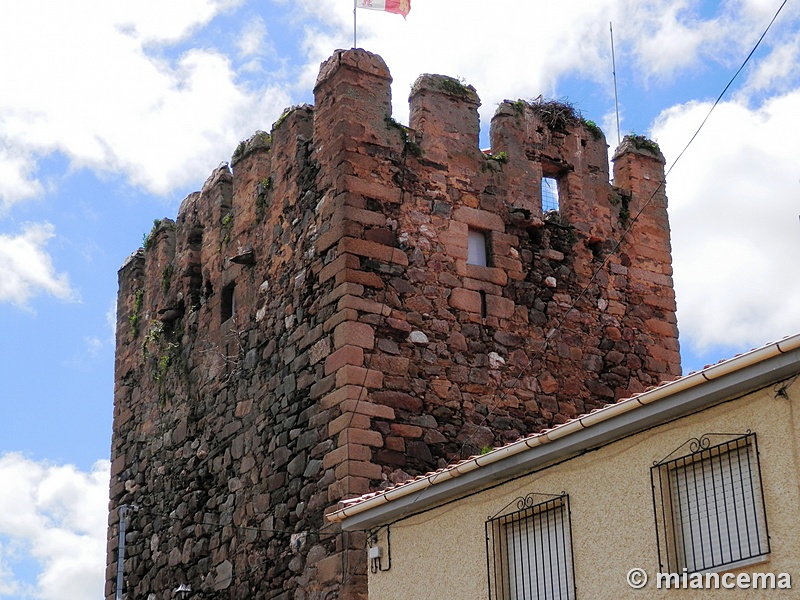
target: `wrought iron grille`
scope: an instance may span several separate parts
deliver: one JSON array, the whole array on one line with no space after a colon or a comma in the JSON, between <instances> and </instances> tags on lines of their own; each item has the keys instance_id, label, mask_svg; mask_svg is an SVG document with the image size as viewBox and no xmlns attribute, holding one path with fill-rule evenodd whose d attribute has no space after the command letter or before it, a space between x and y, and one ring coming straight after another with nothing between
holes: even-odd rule
<instances>
[{"instance_id":1,"label":"wrought iron grille","mask_svg":"<svg viewBox=\"0 0 800 600\"><path fill-rule=\"evenodd\" d=\"M571 600L575 598L574 572L572 558L571 525L568 496L565 494L537 504L532 494L516 501L518 511L486 520L487 565L489 577L489 595L492 600Z\"/></svg>"},{"instance_id":2,"label":"wrought iron grille","mask_svg":"<svg viewBox=\"0 0 800 600\"><path fill-rule=\"evenodd\" d=\"M770 551L760 472L756 434L749 433L711 447L710 437L729 434L708 434L683 444L690 446L690 454L673 459L667 458L652 467L651 473L660 565L662 571L679 572L686 568L690 572L711 571L764 556Z\"/></svg>"}]
</instances>

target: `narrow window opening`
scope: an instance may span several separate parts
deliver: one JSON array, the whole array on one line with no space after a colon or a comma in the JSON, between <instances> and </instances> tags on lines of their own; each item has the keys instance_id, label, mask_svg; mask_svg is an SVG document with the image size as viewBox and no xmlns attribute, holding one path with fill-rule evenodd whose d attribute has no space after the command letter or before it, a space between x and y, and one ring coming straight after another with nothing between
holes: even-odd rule
<instances>
[{"instance_id":1,"label":"narrow window opening","mask_svg":"<svg viewBox=\"0 0 800 600\"><path fill-rule=\"evenodd\" d=\"M542 194L541 198L542 202L542 212L545 213L552 211L559 211L559 199L558 180L551 177L542 177Z\"/></svg>"},{"instance_id":2,"label":"narrow window opening","mask_svg":"<svg viewBox=\"0 0 800 600\"><path fill-rule=\"evenodd\" d=\"M479 291L481 303L481 317L486 318L488 313L487 308L487 300L485 291Z\"/></svg>"},{"instance_id":3,"label":"narrow window opening","mask_svg":"<svg viewBox=\"0 0 800 600\"><path fill-rule=\"evenodd\" d=\"M234 316L235 312L235 283L231 282L223 288L221 299L221 322L224 322Z\"/></svg>"},{"instance_id":4,"label":"narrow window opening","mask_svg":"<svg viewBox=\"0 0 800 600\"><path fill-rule=\"evenodd\" d=\"M488 254L487 249L487 238L485 232L473 229L468 229L468 254L467 263L480 266L488 266L487 259Z\"/></svg>"}]
</instances>

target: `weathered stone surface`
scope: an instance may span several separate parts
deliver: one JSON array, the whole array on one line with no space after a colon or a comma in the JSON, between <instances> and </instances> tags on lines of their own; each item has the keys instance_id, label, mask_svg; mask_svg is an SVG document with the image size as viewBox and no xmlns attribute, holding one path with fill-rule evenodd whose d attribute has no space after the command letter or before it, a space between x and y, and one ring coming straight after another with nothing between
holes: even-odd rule
<instances>
[{"instance_id":1,"label":"weathered stone surface","mask_svg":"<svg viewBox=\"0 0 800 600\"><path fill-rule=\"evenodd\" d=\"M114 423L111 470L107 599L115 597L117 508L125 503L140 506L129 524L125 569L129 597L161 596L179 581L191 582L199 597L265 599L363 597L364 539L339 536L323 515L339 501L569 419L680 373L662 159L624 144L615 155L614 186L609 185L606 141L576 118L554 127L536 105L505 102L496 111L490 134L495 161L480 151L476 90L444 75L424 75L412 89L410 131L390 122L390 74L380 58L362 50L337 51L322 67L315 90L315 106L294 107L267 134L261 131L235 151L233 166L215 169L200 191L184 199L175 221L163 220L119 273ZM554 176L564 185L558 213L541 213L541 176ZM652 197L617 255L607 255L626 227L632 200ZM470 229L486 236L487 266L468 264Z\"/></svg>"}]
</instances>

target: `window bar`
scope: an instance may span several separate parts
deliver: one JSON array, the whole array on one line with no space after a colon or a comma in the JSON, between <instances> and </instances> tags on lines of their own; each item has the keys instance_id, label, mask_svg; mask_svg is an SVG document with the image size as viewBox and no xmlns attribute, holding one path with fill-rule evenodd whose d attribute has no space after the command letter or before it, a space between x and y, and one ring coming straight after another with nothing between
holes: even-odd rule
<instances>
[{"instance_id":1,"label":"window bar","mask_svg":"<svg viewBox=\"0 0 800 600\"><path fill-rule=\"evenodd\" d=\"M676 486L677 497L679 510L678 513L681 523L680 533L681 547L683 554L683 564L688 567L689 559L686 544L686 528L684 525L684 512L682 509L683 503L681 500L680 486L678 482ZM684 479L684 484L687 491L687 513L689 512L688 507L688 478L686 472L686 458L682 459L681 471ZM686 514L690 524L691 522L691 514ZM691 525L689 528L690 537L692 536Z\"/></svg>"},{"instance_id":2,"label":"window bar","mask_svg":"<svg viewBox=\"0 0 800 600\"><path fill-rule=\"evenodd\" d=\"M744 481L744 472L742 465L741 451L737 450L737 460L739 464L739 486L741 490L742 503L744 511L745 530L747 545L747 549L750 556L753 556L752 540L750 519L747 518L748 510L747 512L746 491ZM749 451L746 455L746 462L748 473L751 478ZM752 483L752 478L750 480Z\"/></svg>"},{"instance_id":3,"label":"window bar","mask_svg":"<svg viewBox=\"0 0 800 600\"><path fill-rule=\"evenodd\" d=\"M765 505L763 487L761 484L761 473L758 447L756 434L753 434L753 450L756 457L756 461L758 478L761 504L762 509ZM768 525L765 514L762 513L764 523L763 524L765 535L765 540L766 548L762 548L761 543L761 538L759 535L759 548L762 554L768 553L770 550L770 540L768 528ZM755 513L758 514L757 508Z\"/></svg>"},{"instance_id":4,"label":"window bar","mask_svg":"<svg viewBox=\"0 0 800 600\"><path fill-rule=\"evenodd\" d=\"M704 544L703 522L701 518L701 503L699 493L699 488L697 476L697 460L691 460L690 463L693 475L693 482L695 502L695 517L697 521L697 545L696 547L693 538L693 563L694 569L705 567L706 563ZM693 516L690 505L689 514L690 523ZM698 560L697 553L699 553L699 565ZM694 532L694 527L689 530ZM702 466L702 461L698 461L700 462Z\"/></svg>"},{"instance_id":5,"label":"window bar","mask_svg":"<svg viewBox=\"0 0 800 600\"><path fill-rule=\"evenodd\" d=\"M570 545L568 549L565 543L564 550L569 563L567 574L568 580L568 584L566 592L567 596L566 600L569 600L570 596L576 597L575 573L574 568L572 537L570 533L569 538ZM565 507L567 519L566 532L562 526L562 533L565 535L572 530L571 525L571 510L567 496L562 497L563 506ZM566 539L566 537L562 537L562 539Z\"/></svg>"},{"instance_id":6,"label":"window bar","mask_svg":"<svg viewBox=\"0 0 800 600\"><path fill-rule=\"evenodd\" d=\"M536 556L534 552L534 562L533 571L531 568L531 555L530 550L527 554L527 564L528 568L527 575L527 581L528 585L531 590L533 589L533 581L532 577L535 572L536 574ZM529 537L530 529L526 529L526 538ZM525 598L529 597L526 594ZM529 541L527 538L525 541Z\"/></svg>"},{"instance_id":7,"label":"window bar","mask_svg":"<svg viewBox=\"0 0 800 600\"><path fill-rule=\"evenodd\" d=\"M730 511L728 505L728 501L727 494L724 493L724 475L723 452L718 453L719 470L722 476L721 480L723 487L723 493L722 497L723 501L723 507L725 512L726 530L730 560L733 560L733 541L731 538L731 534Z\"/></svg>"},{"instance_id":8,"label":"window bar","mask_svg":"<svg viewBox=\"0 0 800 600\"><path fill-rule=\"evenodd\" d=\"M714 476L713 461L713 453L709 457L709 464L711 471L711 479L714 502L715 518L717 529L717 539L720 545L720 559L724 562L724 548L722 544L723 539L720 518L719 505L717 500L718 496L716 477ZM724 502L724 481L721 481L721 495ZM709 520L709 528L712 526ZM708 505L708 498L706 502Z\"/></svg>"},{"instance_id":9,"label":"window bar","mask_svg":"<svg viewBox=\"0 0 800 600\"><path fill-rule=\"evenodd\" d=\"M511 598L517 600L519 599L517 585L518 580L516 571L517 571L516 549L517 537L515 533L517 520L513 516L510 521L511 529L511 544L509 560L508 561L511 573L510 582L513 582L513 592ZM521 536L520 538L520 546L521 544Z\"/></svg>"},{"instance_id":10,"label":"window bar","mask_svg":"<svg viewBox=\"0 0 800 600\"><path fill-rule=\"evenodd\" d=\"M728 453L728 469L730 476L730 483L732 494L733 511L736 528L736 533L738 549L738 556L733 557L733 549L731 549L731 556L732 560L739 560L743 555L742 549L741 530L742 532L739 521L739 506L735 495L733 465L733 461L730 457L730 453ZM741 477L741 466L740 468L740 479ZM738 459L738 451L737 453L737 461Z\"/></svg>"},{"instance_id":11,"label":"window bar","mask_svg":"<svg viewBox=\"0 0 800 600\"><path fill-rule=\"evenodd\" d=\"M707 532L709 553L711 562L714 562L715 558L714 538L711 534L711 512L709 507L708 484L706 476L706 460L700 460L700 464L702 477L703 493L704 502L706 514L705 523ZM705 554L705 546L703 536L703 522L700 522L700 548L702 560L704 567L708 563ZM698 517L701 508L698 505ZM693 464L695 466L696 460Z\"/></svg>"},{"instance_id":12,"label":"window bar","mask_svg":"<svg viewBox=\"0 0 800 600\"><path fill-rule=\"evenodd\" d=\"M539 564L540 556L542 561L544 560L544 554L537 551L536 545L536 538L534 538L534 546L533 550L535 570L534 569L535 577L535 588L538 597L538 592L541 587L542 583L540 580L540 573L542 573L544 569L544 565L540 566ZM531 509L531 515L532 525L535 527L537 519L541 526L541 512L537 513L533 512L533 506Z\"/></svg>"},{"instance_id":13,"label":"window bar","mask_svg":"<svg viewBox=\"0 0 800 600\"><path fill-rule=\"evenodd\" d=\"M661 550L661 543L659 537L659 526L658 509L656 501L655 486L655 478L654 473L657 472L659 481L659 492L661 497L662 515L662 521L664 517L664 496L663 485L661 485L661 468L657 469L651 469L650 473L652 494L653 512L656 523L655 535L656 533L656 544L658 553L659 571L664 571ZM666 553L668 556L668 551Z\"/></svg>"},{"instance_id":14,"label":"window bar","mask_svg":"<svg viewBox=\"0 0 800 600\"><path fill-rule=\"evenodd\" d=\"M556 586L557 582L554 576L554 570L557 572L557 567L554 569L554 556L552 540L552 530L550 522L552 517L554 521L556 516L551 514L551 508L548 504L546 513L547 529L547 549L549 560L550 590L551 594L554 598L557 587ZM542 539L544 544L544 535Z\"/></svg>"},{"instance_id":15,"label":"window bar","mask_svg":"<svg viewBox=\"0 0 800 600\"><path fill-rule=\"evenodd\" d=\"M750 488L750 498L753 508L753 526L755 530L754 535L757 546L757 554L761 554L762 549L761 546L761 542L757 533L758 529L759 517L758 511L756 509L755 486L751 485ZM746 459L748 480L753 482L751 452L746 452ZM753 556L752 544L752 540L749 545L750 553ZM749 532L748 535L750 537Z\"/></svg>"}]
</instances>

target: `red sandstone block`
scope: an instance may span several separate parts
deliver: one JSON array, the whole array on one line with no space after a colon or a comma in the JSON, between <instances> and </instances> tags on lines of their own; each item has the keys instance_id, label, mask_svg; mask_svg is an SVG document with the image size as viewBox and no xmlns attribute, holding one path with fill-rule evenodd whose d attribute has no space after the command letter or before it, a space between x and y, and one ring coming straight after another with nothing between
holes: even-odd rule
<instances>
[{"instance_id":1,"label":"red sandstone block","mask_svg":"<svg viewBox=\"0 0 800 600\"><path fill-rule=\"evenodd\" d=\"M667 287L672 288L673 284L672 277L665 275L634 267L629 267L629 276L634 280L638 279L644 281Z\"/></svg>"},{"instance_id":2,"label":"red sandstone block","mask_svg":"<svg viewBox=\"0 0 800 600\"><path fill-rule=\"evenodd\" d=\"M345 295L338 301L337 309L340 310L350 308L364 312L376 314L381 314L388 317L391 313L391 309L388 305L358 296L349 295Z\"/></svg>"},{"instance_id":3,"label":"red sandstone block","mask_svg":"<svg viewBox=\"0 0 800 600\"><path fill-rule=\"evenodd\" d=\"M342 220L348 220L357 222L363 225L382 227L386 225L386 216L382 213L363 209L352 206L345 205L335 212L330 221L335 222Z\"/></svg>"},{"instance_id":4,"label":"red sandstone block","mask_svg":"<svg viewBox=\"0 0 800 600\"><path fill-rule=\"evenodd\" d=\"M344 237L339 242L337 249L339 253L350 253L358 256L362 256L379 260L389 263L404 266L408 266L408 259L405 253L395 248L371 241L349 237Z\"/></svg>"},{"instance_id":5,"label":"red sandstone block","mask_svg":"<svg viewBox=\"0 0 800 600\"><path fill-rule=\"evenodd\" d=\"M328 333L343 322L350 321L357 321L359 316L358 312L353 309L346 309L336 313L324 322L323 327L324 332Z\"/></svg>"},{"instance_id":6,"label":"red sandstone block","mask_svg":"<svg viewBox=\"0 0 800 600\"><path fill-rule=\"evenodd\" d=\"M523 271L522 264L518 259L511 258L504 256L494 256L493 259L494 265L500 270L519 272Z\"/></svg>"},{"instance_id":7,"label":"red sandstone block","mask_svg":"<svg viewBox=\"0 0 800 600\"><path fill-rule=\"evenodd\" d=\"M326 410L336 406L348 400L356 400L365 401L368 396L368 392L363 386L357 385L347 385L337 389L323 397L320 401L322 409Z\"/></svg>"},{"instance_id":8,"label":"red sandstone block","mask_svg":"<svg viewBox=\"0 0 800 600\"><path fill-rule=\"evenodd\" d=\"M320 305L325 306L335 301L338 301L342 296L349 295L361 296L364 292L364 287L360 284L349 282L345 282L339 285L338 285L328 294L323 297L320 301Z\"/></svg>"},{"instance_id":9,"label":"red sandstone block","mask_svg":"<svg viewBox=\"0 0 800 600\"><path fill-rule=\"evenodd\" d=\"M408 333L412 330L411 325L404 319L400 319L391 317L386 319L386 324L390 327L398 331L402 331Z\"/></svg>"},{"instance_id":10,"label":"red sandstone block","mask_svg":"<svg viewBox=\"0 0 800 600\"><path fill-rule=\"evenodd\" d=\"M446 246L454 246L466 250L468 247L468 228L465 227L464 230L451 230L439 233L438 238L439 242Z\"/></svg>"},{"instance_id":11,"label":"red sandstone block","mask_svg":"<svg viewBox=\"0 0 800 600\"><path fill-rule=\"evenodd\" d=\"M502 295L502 287L500 286L484 280L476 279L465 277L463 281L463 287L469 290L483 291L489 294L498 295Z\"/></svg>"},{"instance_id":12,"label":"red sandstone block","mask_svg":"<svg viewBox=\"0 0 800 600\"><path fill-rule=\"evenodd\" d=\"M348 444L354 444L375 447L383 447L383 437L380 432L371 430L349 428L342 431L339 435L337 441L338 446L342 446Z\"/></svg>"},{"instance_id":13,"label":"red sandstone block","mask_svg":"<svg viewBox=\"0 0 800 600\"><path fill-rule=\"evenodd\" d=\"M351 428L358 429L370 429L371 423L371 419L366 415L349 412L341 415L328 424L328 434L331 438L345 429Z\"/></svg>"},{"instance_id":14,"label":"red sandstone block","mask_svg":"<svg viewBox=\"0 0 800 600\"><path fill-rule=\"evenodd\" d=\"M339 479L349 476L358 477L365 477L369 479L380 479L382 474L382 470L381 466L370 462L362 461L349 460L341 463L335 468L334 474Z\"/></svg>"},{"instance_id":15,"label":"red sandstone block","mask_svg":"<svg viewBox=\"0 0 800 600\"><path fill-rule=\"evenodd\" d=\"M374 332L373 327L367 324L354 321L344 321L335 327L333 336L334 340L334 347L337 349L348 345L352 345L371 350L374 346Z\"/></svg>"},{"instance_id":16,"label":"red sandstone block","mask_svg":"<svg viewBox=\"0 0 800 600\"><path fill-rule=\"evenodd\" d=\"M383 374L378 371L363 368L350 365L345 365L336 372L336 386L353 385L360 385L369 388L380 388L383 384Z\"/></svg>"},{"instance_id":17,"label":"red sandstone block","mask_svg":"<svg viewBox=\"0 0 800 600\"><path fill-rule=\"evenodd\" d=\"M455 288L450 292L449 303L450 306L457 309L478 314L482 313L482 302L481 295L477 292L461 288Z\"/></svg>"},{"instance_id":18,"label":"red sandstone block","mask_svg":"<svg viewBox=\"0 0 800 600\"><path fill-rule=\"evenodd\" d=\"M483 210L462 206L455 209L453 215L454 220L459 221L466 224L470 227L483 230L490 230L503 232L506 228L502 218L498 214Z\"/></svg>"},{"instance_id":19,"label":"red sandstone block","mask_svg":"<svg viewBox=\"0 0 800 600\"><path fill-rule=\"evenodd\" d=\"M393 423L391 426L392 433L403 438L420 438L423 434L423 430L421 427L399 423Z\"/></svg>"},{"instance_id":20,"label":"red sandstone block","mask_svg":"<svg viewBox=\"0 0 800 600\"><path fill-rule=\"evenodd\" d=\"M675 311L677 308L674 296L671 294L672 290L670 289L667 296L663 296L652 294L645 295L643 299L646 304L670 311Z\"/></svg>"},{"instance_id":21,"label":"red sandstone block","mask_svg":"<svg viewBox=\"0 0 800 600\"><path fill-rule=\"evenodd\" d=\"M645 325L651 332L668 337L677 337L678 334L677 327L673 324L660 319L648 319L645 323Z\"/></svg>"},{"instance_id":22,"label":"red sandstone block","mask_svg":"<svg viewBox=\"0 0 800 600\"><path fill-rule=\"evenodd\" d=\"M336 481L328 487L328 500L331 502L337 502L343 498L351 498L355 496L359 496L372 491L370 487L370 480L365 478L347 477L341 480ZM341 556L337 554L337 559L341 564ZM317 577L319 580L319 573Z\"/></svg>"},{"instance_id":23,"label":"red sandstone block","mask_svg":"<svg viewBox=\"0 0 800 600\"><path fill-rule=\"evenodd\" d=\"M391 420L395 418L395 411L390 407L377 404L363 400L348 399L341 402L340 409L343 412L353 412L373 417Z\"/></svg>"},{"instance_id":24,"label":"red sandstone block","mask_svg":"<svg viewBox=\"0 0 800 600\"><path fill-rule=\"evenodd\" d=\"M519 240L518 236L497 231L491 234L490 239L492 243L498 243L509 246L513 247L517 247L519 244Z\"/></svg>"},{"instance_id":25,"label":"red sandstone block","mask_svg":"<svg viewBox=\"0 0 800 600\"><path fill-rule=\"evenodd\" d=\"M405 439L401 437L387 436L385 447L389 450L400 452L405 452L406 449L405 444Z\"/></svg>"},{"instance_id":26,"label":"red sandstone block","mask_svg":"<svg viewBox=\"0 0 800 600\"><path fill-rule=\"evenodd\" d=\"M649 348L650 355L657 359L667 363L676 364L680 364L680 354L677 352L663 348L659 346L654 345Z\"/></svg>"},{"instance_id":27,"label":"red sandstone block","mask_svg":"<svg viewBox=\"0 0 800 600\"><path fill-rule=\"evenodd\" d=\"M345 254L338 257L320 270L319 277L320 284L335 276L340 271L346 268L355 269L360 269L360 261L357 256L350 254Z\"/></svg>"},{"instance_id":28,"label":"red sandstone block","mask_svg":"<svg viewBox=\"0 0 800 600\"><path fill-rule=\"evenodd\" d=\"M497 317L503 319L510 319L514 314L515 308L515 304L513 300L499 296L491 295L486 294L486 311L488 315Z\"/></svg>"},{"instance_id":29,"label":"red sandstone block","mask_svg":"<svg viewBox=\"0 0 800 600\"><path fill-rule=\"evenodd\" d=\"M419 412L423 406L422 400L404 392L387 390L373 393L371 397L375 403L389 406L395 409L404 410L414 413Z\"/></svg>"},{"instance_id":30,"label":"red sandstone block","mask_svg":"<svg viewBox=\"0 0 800 600\"><path fill-rule=\"evenodd\" d=\"M322 254L330 247L339 242L340 239L346 236L359 238L363 233L363 227L357 223L350 221L341 221L336 223L327 231L319 236L315 243L315 249L317 253Z\"/></svg>"},{"instance_id":31,"label":"red sandstone block","mask_svg":"<svg viewBox=\"0 0 800 600\"><path fill-rule=\"evenodd\" d=\"M320 560L316 565L316 579L321 583L339 582L343 575L343 561L342 556L337 553Z\"/></svg>"},{"instance_id":32,"label":"red sandstone block","mask_svg":"<svg viewBox=\"0 0 800 600\"><path fill-rule=\"evenodd\" d=\"M404 357L389 355L375 354L371 360L371 367L388 375L407 375L410 363L410 359Z\"/></svg>"},{"instance_id":33,"label":"red sandstone block","mask_svg":"<svg viewBox=\"0 0 800 600\"><path fill-rule=\"evenodd\" d=\"M372 450L367 446L355 444L346 444L326 453L323 458L323 468L328 469L333 467L346 460L354 460L369 461L372 457Z\"/></svg>"},{"instance_id":34,"label":"red sandstone block","mask_svg":"<svg viewBox=\"0 0 800 600\"><path fill-rule=\"evenodd\" d=\"M468 265L466 260L456 259L453 263L456 269L456 275L463 277L469 277L473 279L482 279L491 283L495 283L499 285L504 285L507 279L507 275L503 270L492 267L482 267L479 265Z\"/></svg>"},{"instance_id":35,"label":"red sandstone block","mask_svg":"<svg viewBox=\"0 0 800 600\"><path fill-rule=\"evenodd\" d=\"M359 194L371 198L397 204L401 203L401 189L390 182L383 182L376 179L371 181L364 178L348 175L344 175L340 180L346 190L354 194Z\"/></svg>"},{"instance_id":36,"label":"red sandstone block","mask_svg":"<svg viewBox=\"0 0 800 600\"><path fill-rule=\"evenodd\" d=\"M373 198L396 204L400 204L402 190L395 185L375 179L371 181L367 179L350 175L344 175L336 181L340 185L339 189L346 190L354 195L366 196L368 198Z\"/></svg>"},{"instance_id":37,"label":"red sandstone block","mask_svg":"<svg viewBox=\"0 0 800 600\"><path fill-rule=\"evenodd\" d=\"M357 346L347 345L340 348L326 358L324 369L325 375L329 375L345 365L351 365L362 366L364 361L364 353L363 348Z\"/></svg>"},{"instance_id":38,"label":"red sandstone block","mask_svg":"<svg viewBox=\"0 0 800 600\"><path fill-rule=\"evenodd\" d=\"M383 289L384 284L381 278L376 273L365 272L353 269L343 269L336 274L335 280L335 284L338 285L345 282L351 282L378 289Z\"/></svg>"}]
</instances>

